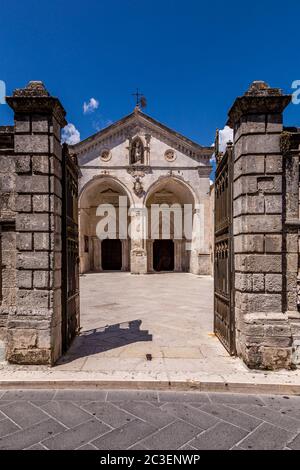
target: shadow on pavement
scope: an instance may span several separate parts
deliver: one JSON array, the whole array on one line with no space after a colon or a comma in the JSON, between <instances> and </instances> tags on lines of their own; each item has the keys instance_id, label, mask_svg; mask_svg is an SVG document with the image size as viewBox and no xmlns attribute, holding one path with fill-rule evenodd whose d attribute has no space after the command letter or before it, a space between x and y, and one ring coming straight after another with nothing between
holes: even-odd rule
<instances>
[{"instance_id":1,"label":"shadow on pavement","mask_svg":"<svg viewBox=\"0 0 300 470\"><path fill-rule=\"evenodd\" d=\"M85 357L110 350L130 344L143 341L152 341L152 335L146 330L142 330L140 329L142 322L141 320L132 320L134 321L125 322L89 330L82 331L79 336L76 337L68 351L55 365L58 365L70 362L81 357Z\"/></svg>"}]
</instances>

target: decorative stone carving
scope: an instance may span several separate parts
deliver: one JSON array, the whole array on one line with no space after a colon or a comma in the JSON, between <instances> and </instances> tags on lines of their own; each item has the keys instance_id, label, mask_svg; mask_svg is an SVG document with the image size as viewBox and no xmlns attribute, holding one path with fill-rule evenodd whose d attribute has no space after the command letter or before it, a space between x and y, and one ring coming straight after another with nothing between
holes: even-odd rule
<instances>
[{"instance_id":1,"label":"decorative stone carving","mask_svg":"<svg viewBox=\"0 0 300 470\"><path fill-rule=\"evenodd\" d=\"M167 150L166 150L164 155L166 160L166 161L171 162L175 161L176 159L176 154L174 150L173 149L169 149Z\"/></svg>"},{"instance_id":2,"label":"decorative stone carving","mask_svg":"<svg viewBox=\"0 0 300 470\"><path fill-rule=\"evenodd\" d=\"M138 197L142 197L144 195L144 191L143 186L141 182L139 177L136 177L134 183L133 188L134 192Z\"/></svg>"},{"instance_id":3,"label":"decorative stone carving","mask_svg":"<svg viewBox=\"0 0 300 470\"><path fill-rule=\"evenodd\" d=\"M102 152L100 157L102 161L106 162L110 160L111 158L111 151L110 153L109 149L104 149Z\"/></svg>"},{"instance_id":4,"label":"decorative stone carving","mask_svg":"<svg viewBox=\"0 0 300 470\"><path fill-rule=\"evenodd\" d=\"M138 168L134 167L129 167L127 168L127 172L134 177L138 176L139 177L144 177L146 173L147 174L151 174L152 172L152 168L149 166L139 165Z\"/></svg>"}]
</instances>

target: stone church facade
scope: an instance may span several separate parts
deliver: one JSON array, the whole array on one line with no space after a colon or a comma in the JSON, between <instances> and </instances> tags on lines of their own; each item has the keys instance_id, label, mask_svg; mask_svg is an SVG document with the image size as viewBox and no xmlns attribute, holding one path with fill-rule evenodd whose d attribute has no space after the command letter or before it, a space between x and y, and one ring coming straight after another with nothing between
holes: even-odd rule
<instances>
[{"instance_id":1,"label":"stone church facade","mask_svg":"<svg viewBox=\"0 0 300 470\"><path fill-rule=\"evenodd\" d=\"M211 171L210 158L213 151L212 147L203 147L170 129L143 113L138 105L133 112L114 124L70 148L77 156L80 169L79 221L80 243L80 269L82 273L90 271L101 271L107 269L127 271L138 274L142 274L166 270L199 274L212 274L211 252L212 248L211 205L209 176ZM116 210L116 233L107 233L107 239L100 240L96 232L97 223L102 219L97 208L112 205ZM176 225L179 216L179 226L184 222L184 208L190 211L192 226L191 233L184 233L183 226L180 234L176 233ZM120 195L128 209L127 220L121 222L127 227L120 227ZM160 207L160 213L155 226L154 215L151 220L151 208L153 204ZM169 225L169 233L163 235L162 231L163 217Z\"/></svg>"}]
</instances>

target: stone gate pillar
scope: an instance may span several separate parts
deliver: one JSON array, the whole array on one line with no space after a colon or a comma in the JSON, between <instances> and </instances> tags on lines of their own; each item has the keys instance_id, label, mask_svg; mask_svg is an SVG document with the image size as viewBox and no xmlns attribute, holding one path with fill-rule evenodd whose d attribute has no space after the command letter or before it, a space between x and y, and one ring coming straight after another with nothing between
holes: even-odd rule
<instances>
[{"instance_id":1,"label":"stone gate pillar","mask_svg":"<svg viewBox=\"0 0 300 470\"><path fill-rule=\"evenodd\" d=\"M284 274L284 266L286 262L293 264L292 258L287 258L284 243L283 201L284 197L284 159L280 145L283 128L282 121L282 112L290 101L290 96L283 95L279 89L271 88L263 82L253 82L248 91L241 97L237 98L229 112L229 125L234 129L233 236L233 247L235 259L235 311L237 352L249 367L256 368L273 369L291 366L292 348L292 336L286 302L286 278Z\"/></svg>"},{"instance_id":2,"label":"stone gate pillar","mask_svg":"<svg viewBox=\"0 0 300 470\"><path fill-rule=\"evenodd\" d=\"M15 313L9 315L8 321L7 358L10 362L22 364L53 364L61 353L61 208L62 189L61 184L62 167L61 169L62 150L60 142L61 127L65 125L65 112L58 99L50 96L42 82L30 82L25 89L18 89L6 100L15 113L15 128L14 147L16 166L16 226L17 248L16 258L17 278L17 296Z\"/></svg>"}]
</instances>

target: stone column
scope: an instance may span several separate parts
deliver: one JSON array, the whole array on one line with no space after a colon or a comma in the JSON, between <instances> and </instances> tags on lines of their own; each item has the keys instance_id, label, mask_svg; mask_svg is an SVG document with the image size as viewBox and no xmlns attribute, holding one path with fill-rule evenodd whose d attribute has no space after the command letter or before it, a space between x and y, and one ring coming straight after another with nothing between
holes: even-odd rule
<instances>
[{"instance_id":1,"label":"stone column","mask_svg":"<svg viewBox=\"0 0 300 470\"><path fill-rule=\"evenodd\" d=\"M131 220L130 228L131 246L131 255L130 259L131 273L134 274L143 274L147 273L147 254L146 245L147 223L147 215L146 213L147 209L143 207L138 208L130 208Z\"/></svg>"},{"instance_id":2,"label":"stone column","mask_svg":"<svg viewBox=\"0 0 300 470\"><path fill-rule=\"evenodd\" d=\"M253 82L248 91L241 97L237 98L229 112L229 124L234 130L234 155L233 210L233 246L235 258L235 301L236 345L238 353L249 367L254 368L274 369L284 367L290 367L291 363L292 344L291 331L284 303L285 294L283 284L283 263L285 256L283 249L283 158L280 147L280 140L283 128L282 123L282 113L290 100L290 96L283 95L279 89L273 89L263 82Z\"/></svg>"},{"instance_id":3,"label":"stone column","mask_svg":"<svg viewBox=\"0 0 300 470\"><path fill-rule=\"evenodd\" d=\"M8 335L7 358L10 362L22 364L53 364L61 353L61 198L62 194L61 179L62 169L61 165L62 153L60 138L61 127L65 125L65 112L58 99L50 96L41 82L30 82L25 89L18 89L6 100L15 113L15 130L14 147L16 162L16 185L17 201L16 226L17 248L16 261L18 286L15 313L8 316Z\"/></svg>"},{"instance_id":4,"label":"stone column","mask_svg":"<svg viewBox=\"0 0 300 470\"><path fill-rule=\"evenodd\" d=\"M99 271L103 270L102 269L101 256L101 241L97 238L99 237L92 237L93 243L93 253L94 259L93 263L94 267L94 270Z\"/></svg>"},{"instance_id":5,"label":"stone column","mask_svg":"<svg viewBox=\"0 0 300 470\"><path fill-rule=\"evenodd\" d=\"M123 239L121 240L122 244L122 271L129 271L129 259L130 255L129 240L127 239Z\"/></svg>"},{"instance_id":6,"label":"stone column","mask_svg":"<svg viewBox=\"0 0 300 470\"><path fill-rule=\"evenodd\" d=\"M147 260L148 267L148 271L149 273L153 273L154 272L153 263L153 245L154 241L153 239L149 239L148 241L147 239L147 256L148 262Z\"/></svg>"},{"instance_id":7,"label":"stone column","mask_svg":"<svg viewBox=\"0 0 300 470\"><path fill-rule=\"evenodd\" d=\"M182 272L182 260L181 256L182 250L182 240L175 240L175 239L173 240L174 244L174 271L177 272Z\"/></svg>"}]
</instances>

